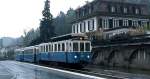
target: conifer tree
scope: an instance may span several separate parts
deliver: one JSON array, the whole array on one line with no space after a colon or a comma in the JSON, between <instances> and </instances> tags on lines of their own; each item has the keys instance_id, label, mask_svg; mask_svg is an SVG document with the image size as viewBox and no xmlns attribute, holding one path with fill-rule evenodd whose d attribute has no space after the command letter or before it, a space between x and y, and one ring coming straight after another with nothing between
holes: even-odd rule
<instances>
[{"instance_id":1,"label":"conifer tree","mask_svg":"<svg viewBox=\"0 0 150 79\"><path fill-rule=\"evenodd\" d=\"M52 24L53 20L52 18L53 18L51 13L50 12L50 1L48 0L45 1L45 6L43 12L42 11L43 17L40 23L40 38L41 42L49 42L51 37L53 37L55 35L54 30L54 28Z\"/></svg>"}]
</instances>

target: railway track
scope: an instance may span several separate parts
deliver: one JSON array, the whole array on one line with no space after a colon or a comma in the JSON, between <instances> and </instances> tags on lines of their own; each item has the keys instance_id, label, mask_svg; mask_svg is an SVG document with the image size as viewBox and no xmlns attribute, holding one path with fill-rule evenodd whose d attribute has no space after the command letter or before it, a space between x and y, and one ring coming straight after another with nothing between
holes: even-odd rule
<instances>
[{"instance_id":1,"label":"railway track","mask_svg":"<svg viewBox=\"0 0 150 79\"><path fill-rule=\"evenodd\" d=\"M101 73L95 72L91 70L85 68L79 69L72 68L66 67L56 66L52 66L43 64L39 64L43 66L44 66L58 69L65 70L73 72L82 73L82 74L93 75L94 76L101 77L109 79L128 79L130 78L123 76L125 77L118 76L117 77L115 73L115 75L107 73L108 74L104 73Z\"/></svg>"}]
</instances>

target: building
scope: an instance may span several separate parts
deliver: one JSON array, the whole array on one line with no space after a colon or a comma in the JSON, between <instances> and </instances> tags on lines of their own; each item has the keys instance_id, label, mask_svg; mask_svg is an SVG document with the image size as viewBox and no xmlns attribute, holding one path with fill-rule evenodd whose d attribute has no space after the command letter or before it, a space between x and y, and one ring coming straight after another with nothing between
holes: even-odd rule
<instances>
[{"instance_id":1,"label":"building","mask_svg":"<svg viewBox=\"0 0 150 79\"><path fill-rule=\"evenodd\" d=\"M123 28L141 27L145 26L150 25L149 20L149 13L147 5L146 6L143 2L142 4L136 3L124 2L127 0L95 0L92 2L87 2L87 4L81 7L76 10L76 19L73 23L72 28L72 33L81 33L90 32L98 30L104 30L102 31L112 30L116 30L116 32L112 33L111 31L110 35L111 37L111 34L115 35L115 33L125 32L128 30L123 30Z\"/></svg>"},{"instance_id":2,"label":"building","mask_svg":"<svg viewBox=\"0 0 150 79\"><path fill-rule=\"evenodd\" d=\"M147 3L148 0L99 0L95 0L91 2L87 2L87 4L77 9L76 10L76 18L73 23L72 28L72 33L76 33L79 34L86 33L91 39L92 37L92 42L94 39L94 43L92 43L93 47L93 62L94 64L103 65L115 66L139 68L150 69L149 64L150 66L150 56L149 52L150 52L149 46L150 42L150 38L141 37L146 35L145 29L143 28L150 26L150 14L148 10L149 10ZM142 36L138 38L137 37L137 36ZM128 37L131 36L133 37Z\"/></svg>"}]
</instances>

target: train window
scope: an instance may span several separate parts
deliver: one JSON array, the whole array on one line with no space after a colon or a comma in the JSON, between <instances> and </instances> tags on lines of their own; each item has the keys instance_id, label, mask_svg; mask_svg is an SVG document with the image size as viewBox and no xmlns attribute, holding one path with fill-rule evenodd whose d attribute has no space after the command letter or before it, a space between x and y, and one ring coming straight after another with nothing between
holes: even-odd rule
<instances>
[{"instance_id":1,"label":"train window","mask_svg":"<svg viewBox=\"0 0 150 79\"><path fill-rule=\"evenodd\" d=\"M45 46L43 46L43 52L45 52Z\"/></svg>"},{"instance_id":2,"label":"train window","mask_svg":"<svg viewBox=\"0 0 150 79\"><path fill-rule=\"evenodd\" d=\"M84 43L80 43L80 51L84 51Z\"/></svg>"},{"instance_id":3,"label":"train window","mask_svg":"<svg viewBox=\"0 0 150 79\"><path fill-rule=\"evenodd\" d=\"M54 49L52 48L54 47L52 43L51 47L52 45L51 49L52 53Z\"/></svg>"},{"instance_id":4,"label":"train window","mask_svg":"<svg viewBox=\"0 0 150 79\"><path fill-rule=\"evenodd\" d=\"M70 43L69 50L71 52L73 51L72 47L73 49L71 41Z\"/></svg>"},{"instance_id":5,"label":"train window","mask_svg":"<svg viewBox=\"0 0 150 79\"><path fill-rule=\"evenodd\" d=\"M39 48L41 53L42 49L41 46Z\"/></svg>"},{"instance_id":6,"label":"train window","mask_svg":"<svg viewBox=\"0 0 150 79\"><path fill-rule=\"evenodd\" d=\"M42 46L42 52L44 52L44 46Z\"/></svg>"},{"instance_id":7,"label":"train window","mask_svg":"<svg viewBox=\"0 0 150 79\"><path fill-rule=\"evenodd\" d=\"M51 45L49 45L49 53L51 50Z\"/></svg>"},{"instance_id":8,"label":"train window","mask_svg":"<svg viewBox=\"0 0 150 79\"><path fill-rule=\"evenodd\" d=\"M57 49L57 44L54 44L54 50L56 53Z\"/></svg>"},{"instance_id":9,"label":"train window","mask_svg":"<svg viewBox=\"0 0 150 79\"><path fill-rule=\"evenodd\" d=\"M36 49L36 53L39 53L39 49Z\"/></svg>"},{"instance_id":10,"label":"train window","mask_svg":"<svg viewBox=\"0 0 150 79\"><path fill-rule=\"evenodd\" d=\"M68 42L66 42L65 45L65 51L66 51L70 50L68 49L69 45L68 47Z\"/></svg>"},{"instance_id":11,"label":"train window","mask_svg":"<svg viewBox=\"0 0 150 79\"><path fill-rule=\"evenodd\" d=\"M65 45L66 44L62 43L62 51L65 51Z\"/></svg>"},{"instance_id":12,"label":"train window","mask_svg":"<svg viewBox=\"0 0 150 79\"><path fill-rule=\"evenodd\" d=\"M85 43L85 48L86 46L85 51L90 51L90 43Z\"/></svg>"},{"instance_id":13,"label":"train window","mask_svg":"<svg viewBox=\"0 0 150 79\"><path fill-rule=\"evenodd\" d=\"M33 53L33 49L27 49L26 51L25 49L25 54L32 54Z\"/></svg>"},{"instance_id":14,"label":"train window","mask_svg":"<svg viewBox=\"0 0 150 79\"><path fill-rule=\"evenodd\" d=\"M44 52L46 52L46 46L42 46L44 47Z\"/></svg>"},{"instance_id":15,"label":"train window","mask_svg":"<svg viewBox=\"0 0 150 79\"><path fill-rule=\"evenodd\" d=\"M48 45L46 45L46 52L48 52Z\"/></svg>"},{"instance_id":16,"label":"train window","mask_svg":"<svg viewBox=\"0 0 150 79\"><path fill-rule=\"evenodd\" d=\"M42 52L42 46L40 46L40 52Z\"/></svg>"},{"instance_id":17,"label":"train window","mask_svg":"<svg viewBox=\"0 0 150 79\"><path fill-rule=\"evenodd\" d=\"M42 46L42 52L44 52L44 46Z\"/></svg>"},{"instance_id":18,"label":"train window","mask_svg":"<svg viewBox=\"0 0 150 79\"><path fill-rule=\"evenodd\" d=\"M42 52L45 52L45 49L43 45L42 48Z\"/></svg>"},{"instance_id":19,"label":"train window","mask_svg":"<svg viewBox=\"0 0 150 79\"><path fill-rule=\"evenodd\" d=\"M79 51L78 48L78 43L73 43L73 51Z\"/></svg>"},{"instance_id":20,"label":"train window","mask_svg":"<svg viewBox=\"0 0 150 79\"><path fill-rule=\"evenodd\" d=\"M34 49L31 49L30 52L32 55L34 53Z\"/></svg>"},{"instance_id":21,"label":"train window","mask_svg":"<svg viewBox=\"0 0 150 79\"><path fill-rule=\"evenodd\" d=\"M58 46L58 51L61 51L61 47L59 43Z\"/></svg>"},{"instance_id":22,"label":"train window","mask_svg":"<svg viewBox=\"0 0 150 79\"><path fill-rule=\"evenodd\" d=\"M36 48L33 49L35 54L36 52L37 54Z\"/></svg>"}]
</instances>

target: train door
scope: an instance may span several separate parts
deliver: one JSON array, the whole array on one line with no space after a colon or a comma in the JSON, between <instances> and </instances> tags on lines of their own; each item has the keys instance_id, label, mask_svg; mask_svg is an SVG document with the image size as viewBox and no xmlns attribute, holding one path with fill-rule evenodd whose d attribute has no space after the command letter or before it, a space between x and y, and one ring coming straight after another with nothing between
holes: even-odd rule
<instances>
[{"instance_id":1,"label":"train door","mask_svg":"<svg viewBox=\"0 0 150 79\"><path fill-rule=\"evenodd\" d=\"M38 49L35 47L33 50L34 61L36 64L37 60L37 57Z\"/></svg>"},{"instance_id":2,"label":"train door","mask_svg":"<svg viewBox=\"0 0 150 79\"><path fill-rule=\"evenodd\" d=\"M66 61L67 64L68 62L68 43L66 42L64 42L64 50Z\"/></svg>"},{"instance_id":3,"label":"train door","mask_svg":"<svg viewBox=\"0 0 150 79\"><path fill-rule=\"evenodd\" d=\"M48 45L48 57L49 61L51 59L51 55L52 47L50 42Z\"/></svg>"},{"instance_id":4,"label":"train door","mask_svg":"<svg viewBox=\"0 0 150 79\"><path fill-rule=\"evenodd\" d=\"M24 54L25 56L25 51L23 51L25 50L21 51L21 57L20 55L21 59L20 57L21 60L19 61L24 61L24 56L25 58Z\"/></svg>"}]
</instances>

